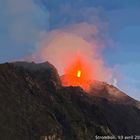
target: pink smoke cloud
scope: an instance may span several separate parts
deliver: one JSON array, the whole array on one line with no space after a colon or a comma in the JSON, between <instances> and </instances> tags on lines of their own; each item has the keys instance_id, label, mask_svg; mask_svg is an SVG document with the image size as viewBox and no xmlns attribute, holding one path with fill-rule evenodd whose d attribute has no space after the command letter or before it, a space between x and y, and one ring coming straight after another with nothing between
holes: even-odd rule
<instances>
[{"instance_id":1,"label":"pink smoke cloud","mask_svg":"<svg viewBox=\"0 0 140 140\"><path fill-rule=\"evenodd\" d=\"M102 56L102 51L106 46L105 47L104 42L99 36L100 32L98 28L94 25L92 25L85 23L80 23L82 24L77 24L64 29L60 29L54 30L45 34L39 45L37 52L32 56L32 59L38 62L43 61L48 61L54 65L57 69L60 75L64 75L64 70L70 62L72 62L77 56L79 54L88 62L89 62L93 70L92 79L108 82L111 82L113 73L112 69L106 66L104 58Z\"/></svg>"}]
</instances>

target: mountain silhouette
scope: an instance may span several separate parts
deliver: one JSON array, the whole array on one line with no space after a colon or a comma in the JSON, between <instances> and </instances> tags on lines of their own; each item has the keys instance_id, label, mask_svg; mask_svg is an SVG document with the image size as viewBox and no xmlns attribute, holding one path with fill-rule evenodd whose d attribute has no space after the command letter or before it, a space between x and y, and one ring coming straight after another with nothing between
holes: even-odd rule
<instances>
[{"instance_id":1,"label":"mountain silhouette","mask_svg":"<svg viewBox=\"0 0 140 140\"><path fill-rule=\"evenodd\" d=\"M0 64L0 140L69 140L94 140L96 136L113 136L117 139L118 136L140 135L140 102L130 97L115 87L106 83L98 81L92 81L91 89L88 93L78 86L62 86L61 81L56 68L48 62L37 64L33 62L16 62L10 63ZM62 77L65 78L66 74Z\"/></svg>"}]
</instances>

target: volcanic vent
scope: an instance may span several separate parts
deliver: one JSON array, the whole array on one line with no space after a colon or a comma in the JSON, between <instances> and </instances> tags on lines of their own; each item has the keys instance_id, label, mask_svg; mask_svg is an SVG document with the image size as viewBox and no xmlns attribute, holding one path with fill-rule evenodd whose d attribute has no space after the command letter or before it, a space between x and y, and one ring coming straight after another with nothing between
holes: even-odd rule
<instances>
[{"instance_id":1,"label":"volcanic vent","mask_svg":"<svg viewBox=\"0 0 140 140\"><path fill-rule=\"evenodd\" d=\"M65 69L65 73L62 77L61 75L61 81L64 87L65 86L79 86L83 88L84 90L88 91L90 87L90 85L91 77L93 76L92 69L91 65L81 57L77 57L74 61L69 64Z\"/></svg>"}]
</instances>

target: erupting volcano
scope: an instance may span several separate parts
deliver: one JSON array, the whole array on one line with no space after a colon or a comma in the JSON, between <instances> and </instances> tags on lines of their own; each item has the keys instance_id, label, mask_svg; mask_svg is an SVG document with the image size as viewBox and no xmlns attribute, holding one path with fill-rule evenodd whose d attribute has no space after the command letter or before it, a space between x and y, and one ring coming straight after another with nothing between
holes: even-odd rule
<instances>
[{"instance_id":1,"label":"erupting volcano","mask_svg":"<svg viewBox=\"0 0 140 140\"><path fill-rule=\"evenodd\" d=\"M82 57L78 57L68 65L65 69L65 73L62 77L61 75L61 81L64 87L65 86L79 86L83 88L83 89L87 91L88 90L89 90L90 85L91 77L93 77L92 70L92 68L90 64Z\"/></svg>"}]
</instances>

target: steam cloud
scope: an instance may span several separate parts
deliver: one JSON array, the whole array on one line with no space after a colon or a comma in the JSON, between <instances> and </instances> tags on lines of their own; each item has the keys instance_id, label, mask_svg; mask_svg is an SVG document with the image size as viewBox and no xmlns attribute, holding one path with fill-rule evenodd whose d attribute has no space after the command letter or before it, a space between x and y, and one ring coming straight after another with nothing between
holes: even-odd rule
<instances>
[{"instance_id":1,"label":"steam cloud","mask_svg":"<svg viewBox=\"0 0 140 140\"><path fill-rule=\"evenodd\" d=\"M59 74L62 75L64 74L64 70L70 62L74 60L74 58L76 58L78 54L82 55L83 56L85 60L89 62L93 70L93 73L92 78L96 80L104 81L109 82L112 80L112 69L105 66L105 62L102 56L102 51L105 47L104 42L100 36L100 31L97 27L97 26L85 23L79 23L81 24L76 24L72 26L66 27L68 28L54 30L46 34L44 34L44 36L41 42L40 41L39 47L36 53L32 57L33 60L39 62L44 61L48 61L54 65L58 70Z\"/></svg>"},{"instance_id":2,"label":"steam cloud","mask_svg":"<svg viewBox=\"0 0 140 140\"><path fill-rule=\"evenodd\" d=\"M7 61L16 61L20 59L21 60L25 55L29 55L34 52L36 45L39 40L40 32L47 30L48 18L49 16L47 11L44 12L33 0L4 0L0 1L1 11L1 18L0 29L4 30L0 34L1 41L0 62Z\"/></svg>"}]
</instances>

